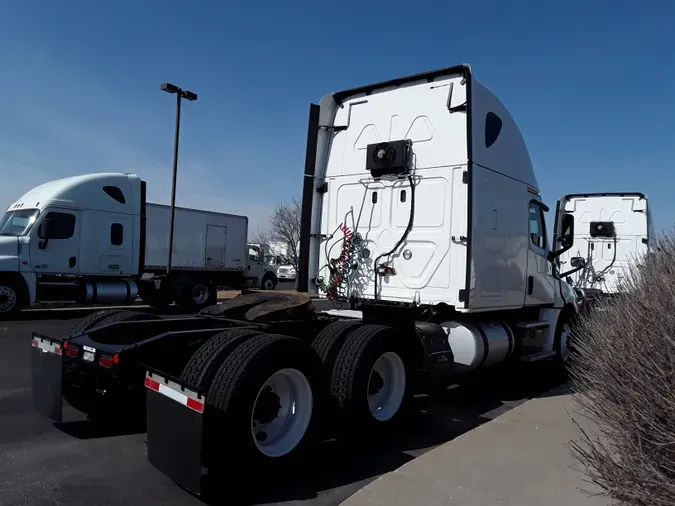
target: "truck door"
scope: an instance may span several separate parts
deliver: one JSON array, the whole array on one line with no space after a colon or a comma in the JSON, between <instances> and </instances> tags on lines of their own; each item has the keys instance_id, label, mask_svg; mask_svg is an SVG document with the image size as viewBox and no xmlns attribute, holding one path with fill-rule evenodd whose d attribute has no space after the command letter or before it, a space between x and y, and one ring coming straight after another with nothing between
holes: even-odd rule
<instances>
[{"instance_id":1,"label":"truck door","mask_svg":"<svg viewBox=\"0 0 675 506\"><path fill-rule=\"evenodd\" d=\"M207 232L205 254L205 267L212 269L220 269L224 267L226 263L226 248L227 226L207 225Z\"/></svg>"},{"instance_id":2,"label":"truck door","mask_svg":"<svg viewBox=\"0 0 675 506\"><path fill-rule=\"evenodd\" d=\"M75 210L54 208L47 208L31 231L30 252L30 260L33 270L38 273L76 274L79 268L80 226L80 212Z\"/></svg>"},{"instance_id":3,"label":"truck door","mask_svg":"<svg viewBox=\"0 0 675 506\"><path fill-rule=\"evenodd\" d=\"M554 301L555 286L551 264L547 258L549 248L545 221L544 208L538 200L533 200L529 202L528 217L529 236L528 245L528 252L525 305L534 305L549 304Z\"/></svg>"}]
</instances>

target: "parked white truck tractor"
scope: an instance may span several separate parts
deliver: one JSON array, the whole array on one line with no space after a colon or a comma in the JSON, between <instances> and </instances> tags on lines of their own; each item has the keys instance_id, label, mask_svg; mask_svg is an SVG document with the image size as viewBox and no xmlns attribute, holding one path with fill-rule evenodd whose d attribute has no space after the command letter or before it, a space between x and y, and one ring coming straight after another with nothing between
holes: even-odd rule
<instances>
[{"instance_id":1,"label":"parked white truck tractor","mask_svg":"<svg viewBox=\"0 0 675 506\"><path fill-rule=\"evenodd\" d=\"M10 317L22 309L57 304L130 304L139 296L151 306L165 306L173 302L196 309L215 304L217 286L274 288L277 276L266 270L259 249L247 245L248 218L242 216L175 207L175 225L171 266L167 268L171 207L146 202L146 183L134 174L112 173L95 173L54 180L34 188L10 205L0 220L0 319Z\"/></svg>"},{"instance_id":2,"label":"parked white truck tractor","mask_svg":"<svg viewBox=\"0 0 675 506\"><path fill-rule=\"evenodd\" d=\"M260 464L283 465L322 438L362 436L400 421L416 391L449 386L462 375L475 374L502 363L547 360L562 371L569 356L569 332L578 310L575 292L558 274L555 260L574 245L574 218L561 212L554 223L556 243L548 243L544 204L525 143L513 118L495 95L476 79L467 64L329 94L310 110L303 194L297 293L249 292L182 320L99 315L96 322L86 322L65 339L34 334L34 394L38 411L52 418L61 417L61 383L93 384L121 370L107 391L124 391L125 412L147 414L147 449L150 462L182 486L199 494L203 467L213 470L237 463L237 468L260 473ZM350 306L319 312L313 309L308 293ZM129 393L144 381L146 397L137 392L137 411L130 409ZM79 373L71 379L61 373L64 360ZM91 366L104 356L104 368ZM67 354L50 351L66 345ZM83 383L82 370L94 377Z\"/></svg>"},{"instance_id":3,"label":"parked white truck tractor","mask_svg":"<svg viewBox=\"0 0 675 506\"><path fill-rule=\"evenodd\" d=\"M566 195L558 202L558 213L565 213L574 217L575 223L574 247L559 257L561 269L573 268L577 271L568 278L568 282L580 292L585 300L592 301L612 296L622 291L621 280L628 275L632 267L649 252L655 238L655 234L647 196L639 192L591 193Z\"/></svg>"}]
</instances>

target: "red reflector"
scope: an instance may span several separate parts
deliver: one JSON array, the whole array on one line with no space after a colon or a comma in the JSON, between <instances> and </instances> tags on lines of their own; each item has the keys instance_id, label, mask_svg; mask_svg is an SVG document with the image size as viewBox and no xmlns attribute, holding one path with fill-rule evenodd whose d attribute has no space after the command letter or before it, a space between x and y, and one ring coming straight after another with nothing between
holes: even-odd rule
<instances>
[{"instance_id":1,"label":"red reflector","mask_svg":"<svg viewBox=\"0 0 675 506\"><path fill-rule=\"evenodd\" d=\"M187 400L187 406L192 409L200 413L202 413L204 409L204 405L203 403L188 397Z\"/></svg>"},{"instance_id":2,"label":"red reflector","mask_svg":"<svg viewBox=\"0 0 675 506\"><path fill-rule=\"evenodd\" d=\"M113 363L113 359L109 356L103 355L99 357L99 365L108 368L112 367Z\"/></svg>"},{"instance_id":3,"label":"red reflector","mask_svg":"<svg viewBox=\"0 0 675 506\"><path fill-rule=\"evenodd\" d=\"M153 390L158 391L159 389L159 383L156 381L146 376L145 381L145 386Z\"/></svg>"},{"instance_id":4,"label":"red reflector","mask_svg":"<svg viewBox=\"0 0 675 506\"><path fill-rule=\"evenodd\" d=\"M68 356L72 357L76 357L79 351L77 347L73 346L68 346L70 347L65 347L66 353Z\"/></svg>"},{"instance_id":5,"label":"red reflector","mask_svg":"<svg viewBox=\"0 0 675 506\"><path fill-rule=\"evenodd\" d=\"M69 345L68 341L64 341L62 344L63 349L66 350L68 349Z\"/></svg>"},{"instance_id":6,"label":"red reflector","mask_svg":"<svg viewBox=\"0 0 675 506\"><path fill-rule=\"evenodd\" d=\"M116 354L113 356L113 360L114 364L118 364L119 362L119 355Z\"/></svg>"},{"instance_id":7,"label":"red reflector","mask_svg":"<svg viewBox=\"0 0 675 506\"><path fill-rule=\"evenodd\" d=\"M32 341L32 347L38 347L39 345L39 344L38 340L34 339Z\"/></svg>"},{"instance_id":8,"label":"red reflector","mask_svg":"<svg viewBox=\"0 0 675 506\"><path fill-rule=\"evenodd\" d=\"M55 354L61 356L62 354L62 349L61 347L57 345L54 350Z\"/></svg>"}]
</instances>

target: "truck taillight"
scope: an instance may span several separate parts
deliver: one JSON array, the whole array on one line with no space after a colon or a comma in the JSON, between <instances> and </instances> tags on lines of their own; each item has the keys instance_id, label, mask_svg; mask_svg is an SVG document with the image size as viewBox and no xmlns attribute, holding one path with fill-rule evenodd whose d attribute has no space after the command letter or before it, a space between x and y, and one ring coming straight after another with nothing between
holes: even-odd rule
<instances>
[{"instance_id":1,"label":"truck taillight","mask_svg":"<svg viewBox=\"0 0 675 506\"><path fill-rule=\"evenodd\" d=\"M101 355L99 359L99 363L102 367L111 368L113 365L114 361L113 357L112 357L105 355Z\"/></svg>"},{"instance_id":2,"label":"truck taillight","mask_svg":"<svg viewBox=\"0 0 675 506\"><path fill-rule=\"evenodd\" d=\"M78 353L79 350L77 346L69 345L68 346L67 341L64 344L63 348L65 349L66 355L70 356L71 357L77 357Z\"/></svg>"}]
</instances>

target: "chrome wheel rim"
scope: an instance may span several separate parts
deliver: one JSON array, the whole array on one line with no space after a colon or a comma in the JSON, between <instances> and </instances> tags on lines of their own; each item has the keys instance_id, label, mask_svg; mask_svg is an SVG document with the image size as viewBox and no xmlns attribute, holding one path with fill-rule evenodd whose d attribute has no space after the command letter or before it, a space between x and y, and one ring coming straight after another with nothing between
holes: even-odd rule
<instances>
[{"instance_id":1,"label":"chrome wheel rim","mask_svg":"<svg viewBox=\"0 0 675 506\"><path fill-rule=\"evenodd\" d=\"M404 362L399 355L393 352L386 352L378 358L371 370L368 383L368 404L371 414L377 421L384 422L394 417L401 407L406 389L406 374Z\"/></svg>"},{"instance_id":2,"label":"chrome wheel rim","mask_svg":"<svg viewBox=\"0 0 675 506\"><path fill-rule=\"evenodd\" d=\"M250 419L252 436L258 450L267 457L281 457L289 453L298 446L304 437L311 419L313 408L313 393L309 380L301 371L291 368L286 368L278 371L268 378L257 394Z\"/></svg>"}]
</instances>

